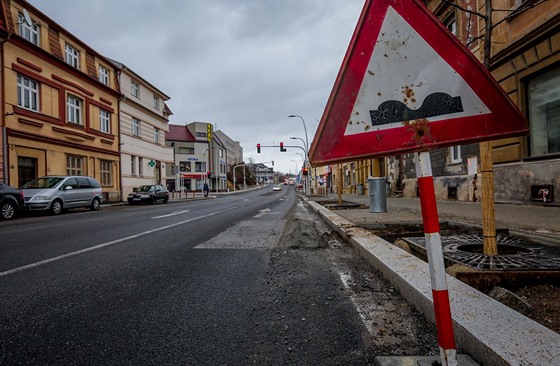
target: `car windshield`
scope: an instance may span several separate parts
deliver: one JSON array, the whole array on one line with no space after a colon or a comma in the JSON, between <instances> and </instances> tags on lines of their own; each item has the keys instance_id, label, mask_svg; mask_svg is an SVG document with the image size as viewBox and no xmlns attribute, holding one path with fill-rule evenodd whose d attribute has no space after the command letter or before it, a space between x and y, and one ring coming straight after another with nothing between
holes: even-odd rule
<instances>
[{"instance_id":1,"label":"car windshield","mask_svg":"<svg viewBox=\"0 0 560 366\"><path fill-rule=\"evenodd\" d=\"M145 185L137 188L137 192L151 192L155 190L155 186L149 185Z\"/></svg>"},{"instance_id":2,"label":"car windshield","mask_svg":"<svg viewBox=\"0 0 560 366\"><path fill-rule=\"evenodd\" d=\"M22 186L21 189L50 189L56 187L60 181L61 181L65 178L57 177L43 177L45 178L40 178L29 182Z\"/></svg>"}]
</instances>

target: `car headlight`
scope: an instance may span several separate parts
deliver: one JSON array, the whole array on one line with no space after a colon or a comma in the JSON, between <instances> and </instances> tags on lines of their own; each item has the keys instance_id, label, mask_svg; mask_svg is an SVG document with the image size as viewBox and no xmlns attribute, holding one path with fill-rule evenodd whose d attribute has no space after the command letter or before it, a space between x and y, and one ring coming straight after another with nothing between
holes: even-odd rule
<instances>
[{"instance_id":1,"label":"car headlight","mask_svg":"<svg viewBox=\"0 0 560 366\"><path fill-rule=\"evenodd\" d=\"M49 200L49 197L47 196L34 196L30 199L33 200Z\"/></svg>"}]
</instances>

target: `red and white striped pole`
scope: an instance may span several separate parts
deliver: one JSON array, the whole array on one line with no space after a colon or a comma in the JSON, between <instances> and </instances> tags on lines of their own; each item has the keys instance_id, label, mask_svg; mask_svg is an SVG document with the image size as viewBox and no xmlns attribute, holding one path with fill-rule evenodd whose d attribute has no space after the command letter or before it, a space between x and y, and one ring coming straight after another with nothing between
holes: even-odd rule
<instances>
[{"instance_id":1,"label":"red and white striped pole","mask_svg":"<svg viewBox=\"0 0 560 366\"><path fill-rule=\"evenodd\" d=\"M436 323L441 360L443 366L457 366L456 347L454 337L453 327L445 269L436 201L430 156L429 152L417 152L415 155L415 160L423 222L430 274Z\"/></svg>"}]
</instances>

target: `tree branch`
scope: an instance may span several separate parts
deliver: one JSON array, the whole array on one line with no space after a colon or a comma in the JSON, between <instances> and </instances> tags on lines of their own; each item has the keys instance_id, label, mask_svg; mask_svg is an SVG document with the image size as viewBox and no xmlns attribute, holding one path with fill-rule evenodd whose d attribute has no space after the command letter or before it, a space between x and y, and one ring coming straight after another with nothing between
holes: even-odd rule
<instances>
[{"instance_id":1,"label":"tree branch","mask_svg":"<svg viewBox=\"0 0 560 366\"><path fill-rule=\"evenodd\" d=\"M481 13L470 10L463 7L454 3L449 0L442 0L442 2L447 4L460 10L466 12L480 17L484 19L486 19L486 15L485 15ZM546 1L548 0L544 0L542 1Z\"/></svg>"}]
</instances>

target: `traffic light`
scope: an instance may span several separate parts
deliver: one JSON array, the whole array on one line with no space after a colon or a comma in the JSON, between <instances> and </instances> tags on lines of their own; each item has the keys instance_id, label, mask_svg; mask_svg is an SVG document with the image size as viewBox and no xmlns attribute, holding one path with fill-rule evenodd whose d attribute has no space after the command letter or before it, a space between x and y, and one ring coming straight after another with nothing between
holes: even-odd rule
<instances>
[{"instance_id":1,"label":"traffic light","mask_svg":"<svg viewBox=\"0 0 560 366\"><path fill-rule=\"evenodd\" d=\"M257 153L261 153L261 147L260 143L257 143L256 148L257 146Z\"/></svg>"},{"instance_id":2,"label":"traffic light","mask_svg":"<svg viewBox=\"0 0 560 366\"><path fill-rule=\"evenodd\" d=\"M210 178L212 174L211 170L210 172L209 170L207 173L208 178Z\"/></svg>"},{"instance_id":3,"label":"traffic light","mask_svg":"<svg viewBox=\"0 0 560 366\"><path fill-rule=\"evenodd\" d=\"M308 176L308 168L303 168L303 176Z\"/></svg>"},{"instance_id":4,"label":"traffic light","mask_svg":"<svg viewBox=\"0 0 560 366\"><path fill-rule=\"evenodd\" d=\"M284 143L282 142L280 142L280 152L286 152L286 149L284 147Z\"/></svg>"},{"instance_id":5,"label":"traffic light","mask_svg":"<svg viewBox=\"0 0 560 366\"><path fill-rule=\"evenodd\" d=\"M272 166L274 166L274 161L272 161Z\"/></svg>"}]
</instances>

